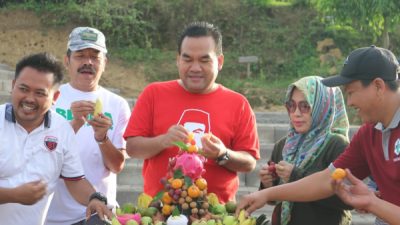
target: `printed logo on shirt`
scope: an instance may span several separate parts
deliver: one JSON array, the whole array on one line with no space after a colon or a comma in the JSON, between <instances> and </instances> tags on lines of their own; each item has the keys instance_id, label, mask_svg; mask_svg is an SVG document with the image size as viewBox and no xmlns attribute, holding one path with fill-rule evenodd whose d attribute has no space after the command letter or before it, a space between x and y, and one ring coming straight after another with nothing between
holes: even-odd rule
<instances>
[{"instance_id":1,"label":"printed logo on shirt","mask_svg":"<svg viewBox=\"0 0 400 225\"><path fill-rule=\"evenodd\" d=\"M201 138L205 133L209 133L211 129L210 122L210 117L209 113L199 109L187 109L185 110L184 110L177 124L183 125L189 132L193 132L194 134L194 138L196 142L196 145L200 148L202 148L201 139Z\"/></svg>"},{"instance_id":2,"label":"printed logo on shirt","mask_svg":"<svg viewBox=\"0 0 400 225\"><path fill-rule=\"evenodd\" d=\"M400 139L397 139L395 143L394 151L395 155L399 156L400 154Z\"/></svg>"},{"instance_id":3,"label":"printed logo on shirt","mask_svg":"<svg viewBox=\"0 0 400 225\"><path fill-rule=\"evenodd\" d=\"M46 136L44 139L44 143L46 147L49 151L52 151L56 149L58 143L58 139L56 137L50 136Z\"/></svg>"}]
</instances>

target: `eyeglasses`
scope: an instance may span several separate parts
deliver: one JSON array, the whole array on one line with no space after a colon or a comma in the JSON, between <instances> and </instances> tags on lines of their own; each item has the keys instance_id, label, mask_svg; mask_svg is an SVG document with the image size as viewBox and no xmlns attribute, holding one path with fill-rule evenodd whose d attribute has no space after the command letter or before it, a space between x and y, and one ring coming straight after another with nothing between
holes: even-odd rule
<instances>
[{"instance_id":1,"label":"eyeglasses","mask_svg":"<svg viewBox=\"0 0 400 225\"><path fill-rule=\"evenodd\" d=\"M310 112L311 108L307 101L301 101L297 103L295 101L291 100L290 100L286 102L285 105L286 108L289 113L294 113L298 107L300 112L304 114Z\"/></svg>"}]
</instances>

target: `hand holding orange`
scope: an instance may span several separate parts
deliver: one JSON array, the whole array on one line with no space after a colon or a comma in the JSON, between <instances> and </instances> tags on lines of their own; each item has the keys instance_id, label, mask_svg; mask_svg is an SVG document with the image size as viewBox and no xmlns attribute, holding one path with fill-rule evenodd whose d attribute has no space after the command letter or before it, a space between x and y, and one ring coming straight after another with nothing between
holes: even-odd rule
<instances>
[{"instance_id":1,"label":"hand holding orange","mask_svg":"<svg viewBox=\"0 0 400 225\"><path fill-rule=\"evenodd\" d=\"M331 175L332 179L337 180L338 180L342 179L346 177L346 171L344 169L338 168L334 170Z\"/></svg>"}]
</instances>

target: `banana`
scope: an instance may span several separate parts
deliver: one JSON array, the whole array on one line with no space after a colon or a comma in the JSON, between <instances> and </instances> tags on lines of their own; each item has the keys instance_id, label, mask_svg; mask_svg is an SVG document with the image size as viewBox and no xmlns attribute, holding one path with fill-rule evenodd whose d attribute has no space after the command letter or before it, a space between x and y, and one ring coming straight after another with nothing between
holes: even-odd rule
<instances>
[{"instance_id":1,"label":"banana","mask_svg":"<svg viewBox=\"0 0 400 225\"><path fill-rule=\"evenodd\" d=\"M242 209L239 214L237 219L238 219L240 225L242 225L246 218L246 211L243 209Z\"/></svg>"},{"instance_id":2,"label":"banana","mask_svg":"<svg viewBox=\"0 0 400 225\"><path fill-rule=\"evenodd\" d=\"M143 208L148 208L153 198L150 196L144 193L141 193L138 198L138 207Z\"/></svg>"},{"instance_id":3,"label":"banana","mask_svg":"<svg viewBox=\"0 0 400 225\"><path fill-rule=\"evenodd\" d=\"M215 206L215 205L219 204L219 200L217 195L214 193L208 193L207 196L208 202L211 206Z\"/></svg>"},{"instance_id":4,"label":"banana","mask_svg":"<svg viewBox=\"0 0 400 225\"><path fill-rule=\"evenodd\" d=\"M94 108L93 116L97 116L103 112L103 106L102 102L98 97L95 104L95 110Z\"/></svg>"}]
</instances>

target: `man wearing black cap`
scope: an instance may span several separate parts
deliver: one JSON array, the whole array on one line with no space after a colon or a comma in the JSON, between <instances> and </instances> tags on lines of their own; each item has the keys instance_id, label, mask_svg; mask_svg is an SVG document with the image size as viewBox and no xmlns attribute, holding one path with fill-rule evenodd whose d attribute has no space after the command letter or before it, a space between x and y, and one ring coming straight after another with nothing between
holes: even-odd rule
<instances>
[{"instance_id":1,"label":"man wearing black cap","mask_svg":"<svg viewBox=\"0 0 400 225\"><path fill-rule=\"evenodd\" d=\"M354 136L349 146L328 168L298 181L260 191L244 196L236 210L245 208L249 212L256 210L269 201L312 201L328 197L336 193L355 208L359 208L373 213L391 224L400 224L400 213L391 213L395 211L400 212L400 96L398 80L399 64L393 53L389 50L373 46L353 50L346 59L340 75L324 79L323 83L327 86L336 86L343 85L347 98L347 104L356 109L364 124ZM383 201L365 191L365 184L359 181L370 175L373 177L379 188ZM331 174L337 168L347 168L348 176L352 178L336 182L332 181ZM376 207L376 202L384 202L392 211ZM363 197L364 203L356 202Z\"/></svg>"}]
</instances>

